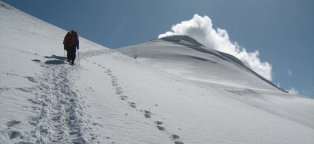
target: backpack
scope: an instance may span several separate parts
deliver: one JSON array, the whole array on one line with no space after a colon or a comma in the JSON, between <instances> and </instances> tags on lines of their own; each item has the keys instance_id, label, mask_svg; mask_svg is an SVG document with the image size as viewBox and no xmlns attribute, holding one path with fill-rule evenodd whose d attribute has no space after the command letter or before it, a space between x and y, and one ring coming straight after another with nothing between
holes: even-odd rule
<instances>
[{"instance_id":1,"label":"backpack","mask_svg":"<svg viewBox=\"0 0 314 144\"><path fill-rule=\"evenodd\" d=\"M76 32L72 30L72 31L67 33L64 39L63 44L65 45L66 49L70 47L76 47L78 44L78 36Z\"/></svg>"},{"instance_id":2,"label":"backpack","mask_svg":"<svg viewBox=\"0 0 314 144\"><path fill-rule=\"evenodd\" d=\"M77 46L78 42L78 36L76 32L75 31L71 31L70 44L73 46Z\"/></svg>"},{"instance_id":3,"label":"backpack","mask_svg":"<svg viewBox=\"0 0 314 144\"><path fill-rule=\"evenodd\" d=\"M65 35L63 42L65 51L66 50L68 49L69 40L70 36L70 32L67 32L66 37Z\"/></svg>"}]
</instances>

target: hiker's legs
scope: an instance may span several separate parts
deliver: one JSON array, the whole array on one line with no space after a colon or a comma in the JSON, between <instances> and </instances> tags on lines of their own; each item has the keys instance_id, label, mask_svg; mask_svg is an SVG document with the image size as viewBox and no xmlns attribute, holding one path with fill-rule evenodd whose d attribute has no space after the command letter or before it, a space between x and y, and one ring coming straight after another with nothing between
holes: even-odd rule
<instances>
[{"instance_id":1,"label":"hiker's legs","mask_svg":"<svg viewBox=\"0 0 314 144\"><path fill-rule=\"evenodd\" d=\"M68 50L69 58L69 62L73 64L76 57L76 49L74 48L70 50Z\"/></svg>"},{"instance_id":2,"label":"hiker's legs","mask_svg":"<svg viewBox=\"0 0 314 144\"><path fill-rule=\"evenodd\" d=\"M72 59L74 63L76 56L76 50L75 47L72 54Z\"/></svg>"},{"instance_id":3,"label":"hiker's legs","mask_svg":"<svg viewBox=\"0 0 314 144\"><path fill-rule=\"evenodd\" d=\"M70 51L68 49L67 51L67 61L69 62L71 59Z\"/></svg>"},{"instance_id":4,"label":"hiker's legs","mask_svg":"<svg viewBox=\"0 0 314 144\"><path fill-rule=\"evenodd\" d=\"M64 50L66 51L67 55L67 61L69 61L70 57L69 51L67 50L69 50L69 46L65 45L64 46Z\"/></svg>"}]
</instances>

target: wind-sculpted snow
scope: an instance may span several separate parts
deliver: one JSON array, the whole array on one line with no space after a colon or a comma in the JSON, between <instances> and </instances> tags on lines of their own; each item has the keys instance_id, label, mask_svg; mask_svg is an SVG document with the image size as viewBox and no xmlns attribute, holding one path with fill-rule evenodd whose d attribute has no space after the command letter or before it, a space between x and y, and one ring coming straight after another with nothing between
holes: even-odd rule
<instances>
[{"instance_id":1,"label":"wind-sculpted snow","mask_svg":"<svg viewBox=\"0 0 314 144\"><path fill-rule=\"evenodd\" d=\"M226 53L220 52L215 50L211 50L208 48L204 48L205 46L195 40L194 39L187 36L180 35L176 35L174 36L169 36L161 38L162 39L166 41L174 42L174 43L186 46L195 50L198 51L209 54L213 55L223 60L229 61L230 62L250 72L255 75L262 80L271 85L274 87L278 88L280 90L285 91L281 88L280 88L276 85L270 81L261 76L255 72L245 65L242 61L231 55ZM201 59L200 57L199 59Z\"/></svg>"},{"instance_id":2,"label":"wind-sculpted snow","mask_svg":"<svg viewBox=\"0 0 314 144\"><path fill-rule=\"evenodd\" d=\"M169 41L174 42L178 44L181 44L194 47L204 46L204 45L195 40L194 39L187 36L181 35L178 35L174 36L169 36L161 38L162 39L166 41ZM186 43L183 42L188 42Z\"/></svg>"},{"instance_id":3,"label":"wind-sculpted snow","mask_svg":"<svg viewBox=\"0 0 314 144\"><path fill-rule=\"evenodd\" d=\"M231 55L216 51L216 50L206 48L193 39L186 36L171 36L145 43L120 49L118 50L123 53L139 60L146 61L149 65L158 67L164 71L192 80L205 81L227 85L262 88L265 89L278 90L277 86L262 77L247 67L239 60Z\"/></svg>"},{"instance_id":4,"label":"wind-sculpted snow","mask_svg":"<svg viewBox=\"0 0 314 144\"><path fill-rule=\"evenodd\" d=\"M127 143L144 144L188 144L193 143L210 144L241 144L245 143L290 144L300 143L307 144L312 144L314 140L314 100L285 93L272 86L244 68L239 61L216 51L203 51L201 45L187 37L163 40L159 39L120 50L126 55L99 45L80 37L80 48L74 65L69 65L66 59L62 44L65 31L17 10L12 7L0 2L0 92L0 143L7 144L16 143L20 144L43 143L86 143L123 144Z\"/></svg>"}]
</instances>

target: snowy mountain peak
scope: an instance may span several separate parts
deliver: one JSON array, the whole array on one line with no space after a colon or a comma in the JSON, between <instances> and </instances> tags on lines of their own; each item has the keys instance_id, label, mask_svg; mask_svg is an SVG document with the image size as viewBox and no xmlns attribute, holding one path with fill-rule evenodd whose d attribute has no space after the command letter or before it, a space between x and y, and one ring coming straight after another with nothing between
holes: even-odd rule
<instances>
[{"instance_id":1,"label":"snowy mountain peak","mask_svg":"<svg viewBox=\"0 0 314 144\"><path fill-rule=\"evenodd\" d=\"M235 62L231 57L210 49L206 49L199 43L186 36L177 36L154 40L141 44L124 48L117 51L104 47L80 37L80 48L75 65L70 65L66 62L62 42L66 31L15 9L1 2L0 17L0 144L23 143L77 143L81 144L96 143L175 144L209 144L253 144L257 143L278 144L312 144L314 140L314 100L287 94L280 91L254 75Z\"/></svg>"},{"instance_id":2,"label":"snowy mountain peak","mask_svg":"<svg viewBox=\"0 0 314 144\"><path fill-rule=\"evenodd\" d=\"M184 45L185 46L201 52L217 56L217 57L230 62L237 66L242 68L250 72L263 81L284 92L286 92L285 90L279 87L272 82L263 77L251 69L241 61L241 60L230 54L222 52L206 47L202 44L196 40L188 36L184 35L172 35L174 36L169 36L161 38L160 39L167 41L172 42L176 44Z\"/></svg>"},{"instance_id":3,"label":"snowy mountain peak","mask_svg":"<svg viewBox=\"0 0 314 144\"><path fill-rule=\"evenodd\" d=\"M282 90L274 84L261 76L246 66L243 62L232 55L214 50L215 49L207 48L196 40L188 36L182 35L175 35L153 40L142 44L118 49L123 53L151 66L153 66L163 71L191 80L207 82L221 84L225 85L225 84L237 86L263 89Z\"/></svg>"}]
</instances>

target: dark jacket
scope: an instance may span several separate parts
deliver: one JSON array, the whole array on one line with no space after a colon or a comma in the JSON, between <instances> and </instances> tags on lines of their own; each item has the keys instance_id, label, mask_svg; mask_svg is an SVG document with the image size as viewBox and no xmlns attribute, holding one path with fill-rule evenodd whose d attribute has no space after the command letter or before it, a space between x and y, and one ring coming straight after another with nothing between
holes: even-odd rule
<instances>
[{"instance_id":1,"label":"dark jacket","mask_svg":"<svg viewBox=\"0 0 314 144\"><path fill-rule=\"evenodd\" d=\"M65 50L74 49L76 48L79 49L79 41L77 33L74 31L70 31L72 32L68 32L65 37L63 42L64 46L64 48Z\"/></svg>"}]
</instances>

